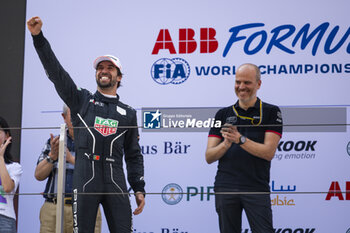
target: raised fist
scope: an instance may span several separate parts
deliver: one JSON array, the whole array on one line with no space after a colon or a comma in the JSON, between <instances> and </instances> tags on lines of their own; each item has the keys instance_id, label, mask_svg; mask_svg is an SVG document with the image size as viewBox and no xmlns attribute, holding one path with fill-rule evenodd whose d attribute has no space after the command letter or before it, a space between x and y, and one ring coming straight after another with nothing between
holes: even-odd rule
<instances>
[{"instance_id":1,"label":"raised fist","mask_svg":"<svg viewBox=\"0 0 350 233\"><path fill-rule=\"evenodd\" d=\"M40 17L37 16L35 17L30 18L27 22L27 26L32 35L38 35L41 31L41 29L43 24L40 18Z\"/></svg>"}]
</instances>

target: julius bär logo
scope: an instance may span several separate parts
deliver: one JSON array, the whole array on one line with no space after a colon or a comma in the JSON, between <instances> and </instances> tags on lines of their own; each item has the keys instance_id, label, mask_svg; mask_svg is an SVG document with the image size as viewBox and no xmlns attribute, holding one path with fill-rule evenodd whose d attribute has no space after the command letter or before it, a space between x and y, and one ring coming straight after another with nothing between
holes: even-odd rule
<instances>
[{"instance_id":1,"label":"julius b\u00e4r logo","mask_svg":"<svg viewBox=\"0 0 350 233\"><path fill-rule=\"evenodd\" d=\"M96 116L95 119L94 128L100 133L104 136L108 136L116 133L118 124L118 121L116 120L110 119L106 119Z\"/></svg>"},{"instance_id":2,"label":"julius b\u00e4r logo","mask_svg":"<svg viewBox=\"0 0 350 233\"><path fill-rule=\"evenodd\" d=\"M190 74L190 67L188 63L184 59L180 58L175 58L171 59L167 58L161 58L154 63L151 68L151 75L154 81L161 85L174 84L180 84L187 80Z\"/></svg>"},{"instance_id":3,"label":"julius b\u00e4r logo","mask_svg":"<svg viewBox=\"0 0 350 233\"><path fill-rule=\"evenodd\" d=\"M183 191L181 187L178 184L172 183L165 186L162 191L162 198L164 202L170 205L174 205L178 203L182 200L183 196Z\"/></svg>"},{"instance_id":4,"label":"julius b\u00e4r logo","mask_svg":"<svg viewBox=\"0 0 350 233\"><path fill-rule=\"evenodd\" d=\"M143 114L143 127L147 129L157 129L161 128L161 111L160 113L158 109L157 111L144 111Z\"/></svg>"}]
</instances>

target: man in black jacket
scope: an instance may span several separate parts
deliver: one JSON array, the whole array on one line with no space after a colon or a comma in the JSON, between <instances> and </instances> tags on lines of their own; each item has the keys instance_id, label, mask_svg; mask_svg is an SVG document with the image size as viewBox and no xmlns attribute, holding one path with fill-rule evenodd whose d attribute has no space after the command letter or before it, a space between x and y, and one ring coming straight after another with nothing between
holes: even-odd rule
<instances>
[{"instance_id":1,"label":"man in black jacket","mask_svg":"<svg viewBox=\"0 0 350 233\"><path fill-rule=\"evenodd\" d=\"M143 159L138 141L138 130L135 110L119 101L119 97L116 93L122 77L121 71L122 67L118 58L110 55L98 57L93 64L96 72L97 91L93 94L85 89L78 88L69 75L60 64L41 30L43 21L38 17L33 17L27 21L27 26L33 37L34 45L48 77L54 84L58 94L71 110L71 114L74 130L76 161L73 182L73 208L74 232L93 232L99 202L103 206L110 232L132 232L131 208L124 174L122 161L124 154L127 168L128 181L135 193L137 207L133 214L141 213L145 204L144 195L145 191Z\"/></svg>"}]
</instances>

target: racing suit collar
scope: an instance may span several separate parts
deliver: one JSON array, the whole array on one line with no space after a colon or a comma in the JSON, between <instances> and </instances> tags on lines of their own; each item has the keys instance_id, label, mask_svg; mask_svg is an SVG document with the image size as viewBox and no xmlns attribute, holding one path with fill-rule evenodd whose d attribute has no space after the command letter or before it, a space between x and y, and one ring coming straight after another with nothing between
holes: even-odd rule
<instances>
[{"instance_id":1,"label":"racing suit collar","mask_svg":"<svg viewBox=\"0 0 350 233\"><path fill-rule=\"evenodd\" d=\"M103 102L113 103L117 104L119 101L119 96L117 93L116 98L110 98L105 96L98 91L96 91L94 95L96 99L97 99Z\"/></svg>"}]
</instances>

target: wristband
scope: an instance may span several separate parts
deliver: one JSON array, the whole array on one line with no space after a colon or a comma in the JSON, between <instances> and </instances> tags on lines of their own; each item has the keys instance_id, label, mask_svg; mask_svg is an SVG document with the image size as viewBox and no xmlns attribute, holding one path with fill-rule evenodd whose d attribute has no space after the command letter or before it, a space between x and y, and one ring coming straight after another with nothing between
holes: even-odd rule
<instances>
[{"instance_id":1,"label":"wristband","mask_svg":"<svg viewBox=\"0 0 350 233\"><path fill-rule=\"evenodd\" d=\"M46 157L47 162L52 163L50 164L54 164L55 161L49 156Z\"/></svg>"}]
</instances>

